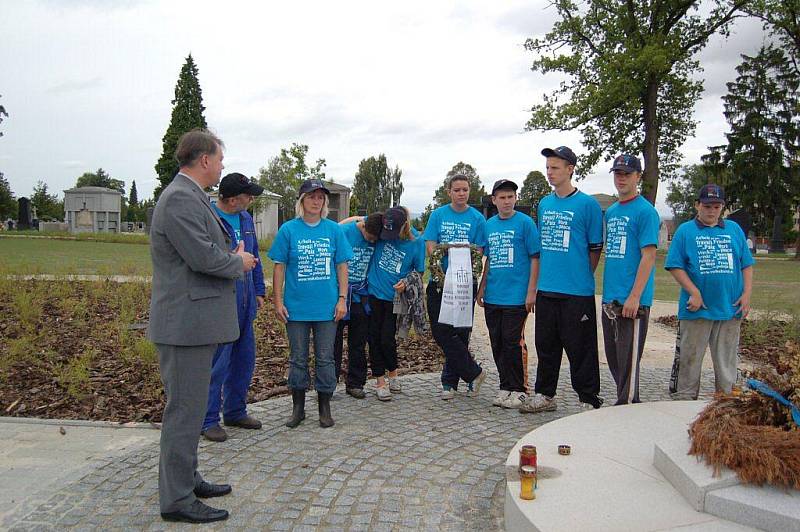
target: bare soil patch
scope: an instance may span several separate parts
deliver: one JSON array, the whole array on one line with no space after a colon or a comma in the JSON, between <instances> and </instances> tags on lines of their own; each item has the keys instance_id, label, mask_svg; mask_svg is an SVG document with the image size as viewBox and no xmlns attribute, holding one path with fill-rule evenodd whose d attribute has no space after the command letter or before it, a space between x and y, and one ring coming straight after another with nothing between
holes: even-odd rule
<instances>
[{"instance_id":1,"label":"bare soil patch","mask_svg":"<svg viewBox=\"0 0 800 532\"><path fill-rule=\"evenodd\" d=\"M140 283L41 281L2 280L0 284L0 416L101 420L121 422L140 421L160 422L163 406L163 392L159 376L157 355L153 345L145 339L144 325L148 318L150 284ZM256 366L248 401L254 402L287 393L286 380L288 345L283 325L276 320L269 304L259 314L255 324L257 348ZM413 336L399 344L400 374L438 371L442 366L442 352L429 335ZM346 371L346 342L342 371Z\"/></svg>"}]
</instances>

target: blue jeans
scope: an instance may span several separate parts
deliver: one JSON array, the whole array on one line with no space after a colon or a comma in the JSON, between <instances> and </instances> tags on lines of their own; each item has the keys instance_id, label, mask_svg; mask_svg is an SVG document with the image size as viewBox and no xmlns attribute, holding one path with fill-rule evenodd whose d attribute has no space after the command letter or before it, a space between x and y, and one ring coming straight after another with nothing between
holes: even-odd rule
<instances>
[{"instance_id":1,"label":"blue jeans","mask_svg":"<svg viewBox=\"0 0 800 532\"><path fill-rule=\"evenodd\" d=\"M246 405L248 392L255 366L255 341L252 323L248 321L245 327L240 330L240 337L234 342L226 344L220 344L213 358L207 410L203 426L203 431L219 423L219 414L221 405L224 419L228 422L234 422L247 416Z\"/></svg>"},{"instance_id":2,"label":"blue jeans","mask_svg":"<svg viewBox=\"0 0 800 532\"><path fill-rule=\"evenodd\" d=\"M288 386L291 390L307 390L310 383L309 368L309 341L311 332L313 329L315 359L315 388L318 393L334 393L336 386L336 375L333 351L338 322L332 321L289 321L286 325L290 348Z\"/></svg>"}]
</instances>

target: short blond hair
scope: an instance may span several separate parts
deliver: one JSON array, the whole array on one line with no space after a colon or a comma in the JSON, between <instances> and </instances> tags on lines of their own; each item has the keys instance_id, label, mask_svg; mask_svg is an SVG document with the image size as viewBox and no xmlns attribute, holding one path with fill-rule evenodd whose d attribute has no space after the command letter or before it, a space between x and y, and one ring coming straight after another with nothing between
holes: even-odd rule
<instances>
[{"instance_id":1,"label":"short blond hair","mask_svg":"<svg viewBox=\"0 0 800 532\"><path fill-rule=\"evenodd\" d=\"M303 201L308 193L303 193L298 199L295 205L295 213L297 218L301 218L305 216L305 211L303 205ZM321 213L321 218L327 218L329 213L329 199L328 194L325 194L323 207Z\"/></svg>"}]
</instances>

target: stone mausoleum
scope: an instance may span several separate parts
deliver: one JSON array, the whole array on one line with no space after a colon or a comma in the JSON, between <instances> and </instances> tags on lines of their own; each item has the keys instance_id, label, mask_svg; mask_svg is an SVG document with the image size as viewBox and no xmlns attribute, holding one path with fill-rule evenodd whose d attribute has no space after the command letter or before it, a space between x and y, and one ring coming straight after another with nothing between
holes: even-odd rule
<instances>
[{"instance_id":1,"label":"stone mausoleum","mask_svg":"<svg viewBox=\"0 0 800 532\"><path fill-rule=\"evenodd\" d=\"M70 189L64 191L64 199L65 221L71 233L92 232L119 232L121 228L121 199L122 193L116 190L102 187L89 186Z\"/></svg>"}]
</instances>

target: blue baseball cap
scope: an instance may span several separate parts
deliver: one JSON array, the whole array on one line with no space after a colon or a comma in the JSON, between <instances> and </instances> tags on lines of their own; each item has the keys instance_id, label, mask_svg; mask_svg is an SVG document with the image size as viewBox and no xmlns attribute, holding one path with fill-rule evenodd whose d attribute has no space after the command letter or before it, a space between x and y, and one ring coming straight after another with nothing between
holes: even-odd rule
<instances>
[{"instance_id":1,"label":"blue baseball cap","mask_svg":"<svg viewBox=\"0 0 800 532\"><path fill-rule=\"evenodd\" d=\"M330 193L329 189L325 185L323 181L319 179L306 179L301 185L298 194L298 199L304 194L312 192L316 190L322 190L329 195Z\"/></svg>"},{"instance_id":2,"label":"blue baseball cap","mask_svg":"<svg viewBox=\"0 0 800 532\"><path fill-rule=\"evenodd\" d=\"M635 172L642 173L642 168L641 163L638 157L627 154L621 154L615 159L612 168L609 170L612 172L618 170L628 173Z\"/></svg>"},{"instance_id":3,"label":"blue baseball cap","mask_svg":"<svg viewBox=\"0 0 800 532\"><path fill-rule=\"evenodd\" d=\"M546 148L541 151L541 154L546 157L557 157L566 161L573 166L577 164L577 157L575 153L568 147L564 146L560 146L554 149Z\"/></svg>"},{"instance_id":4,"label":"blue baseball cap","mask_svg":"<svg viewBox=\"0 0 800 532\"><path fill-rule=\"evenodd\" d=\"M721 186L714 184L708 184L702 186L699 192L697 201L704 204L719 203L725 203L725 195L724 190Z\"/></svg>"}]
</instances>

